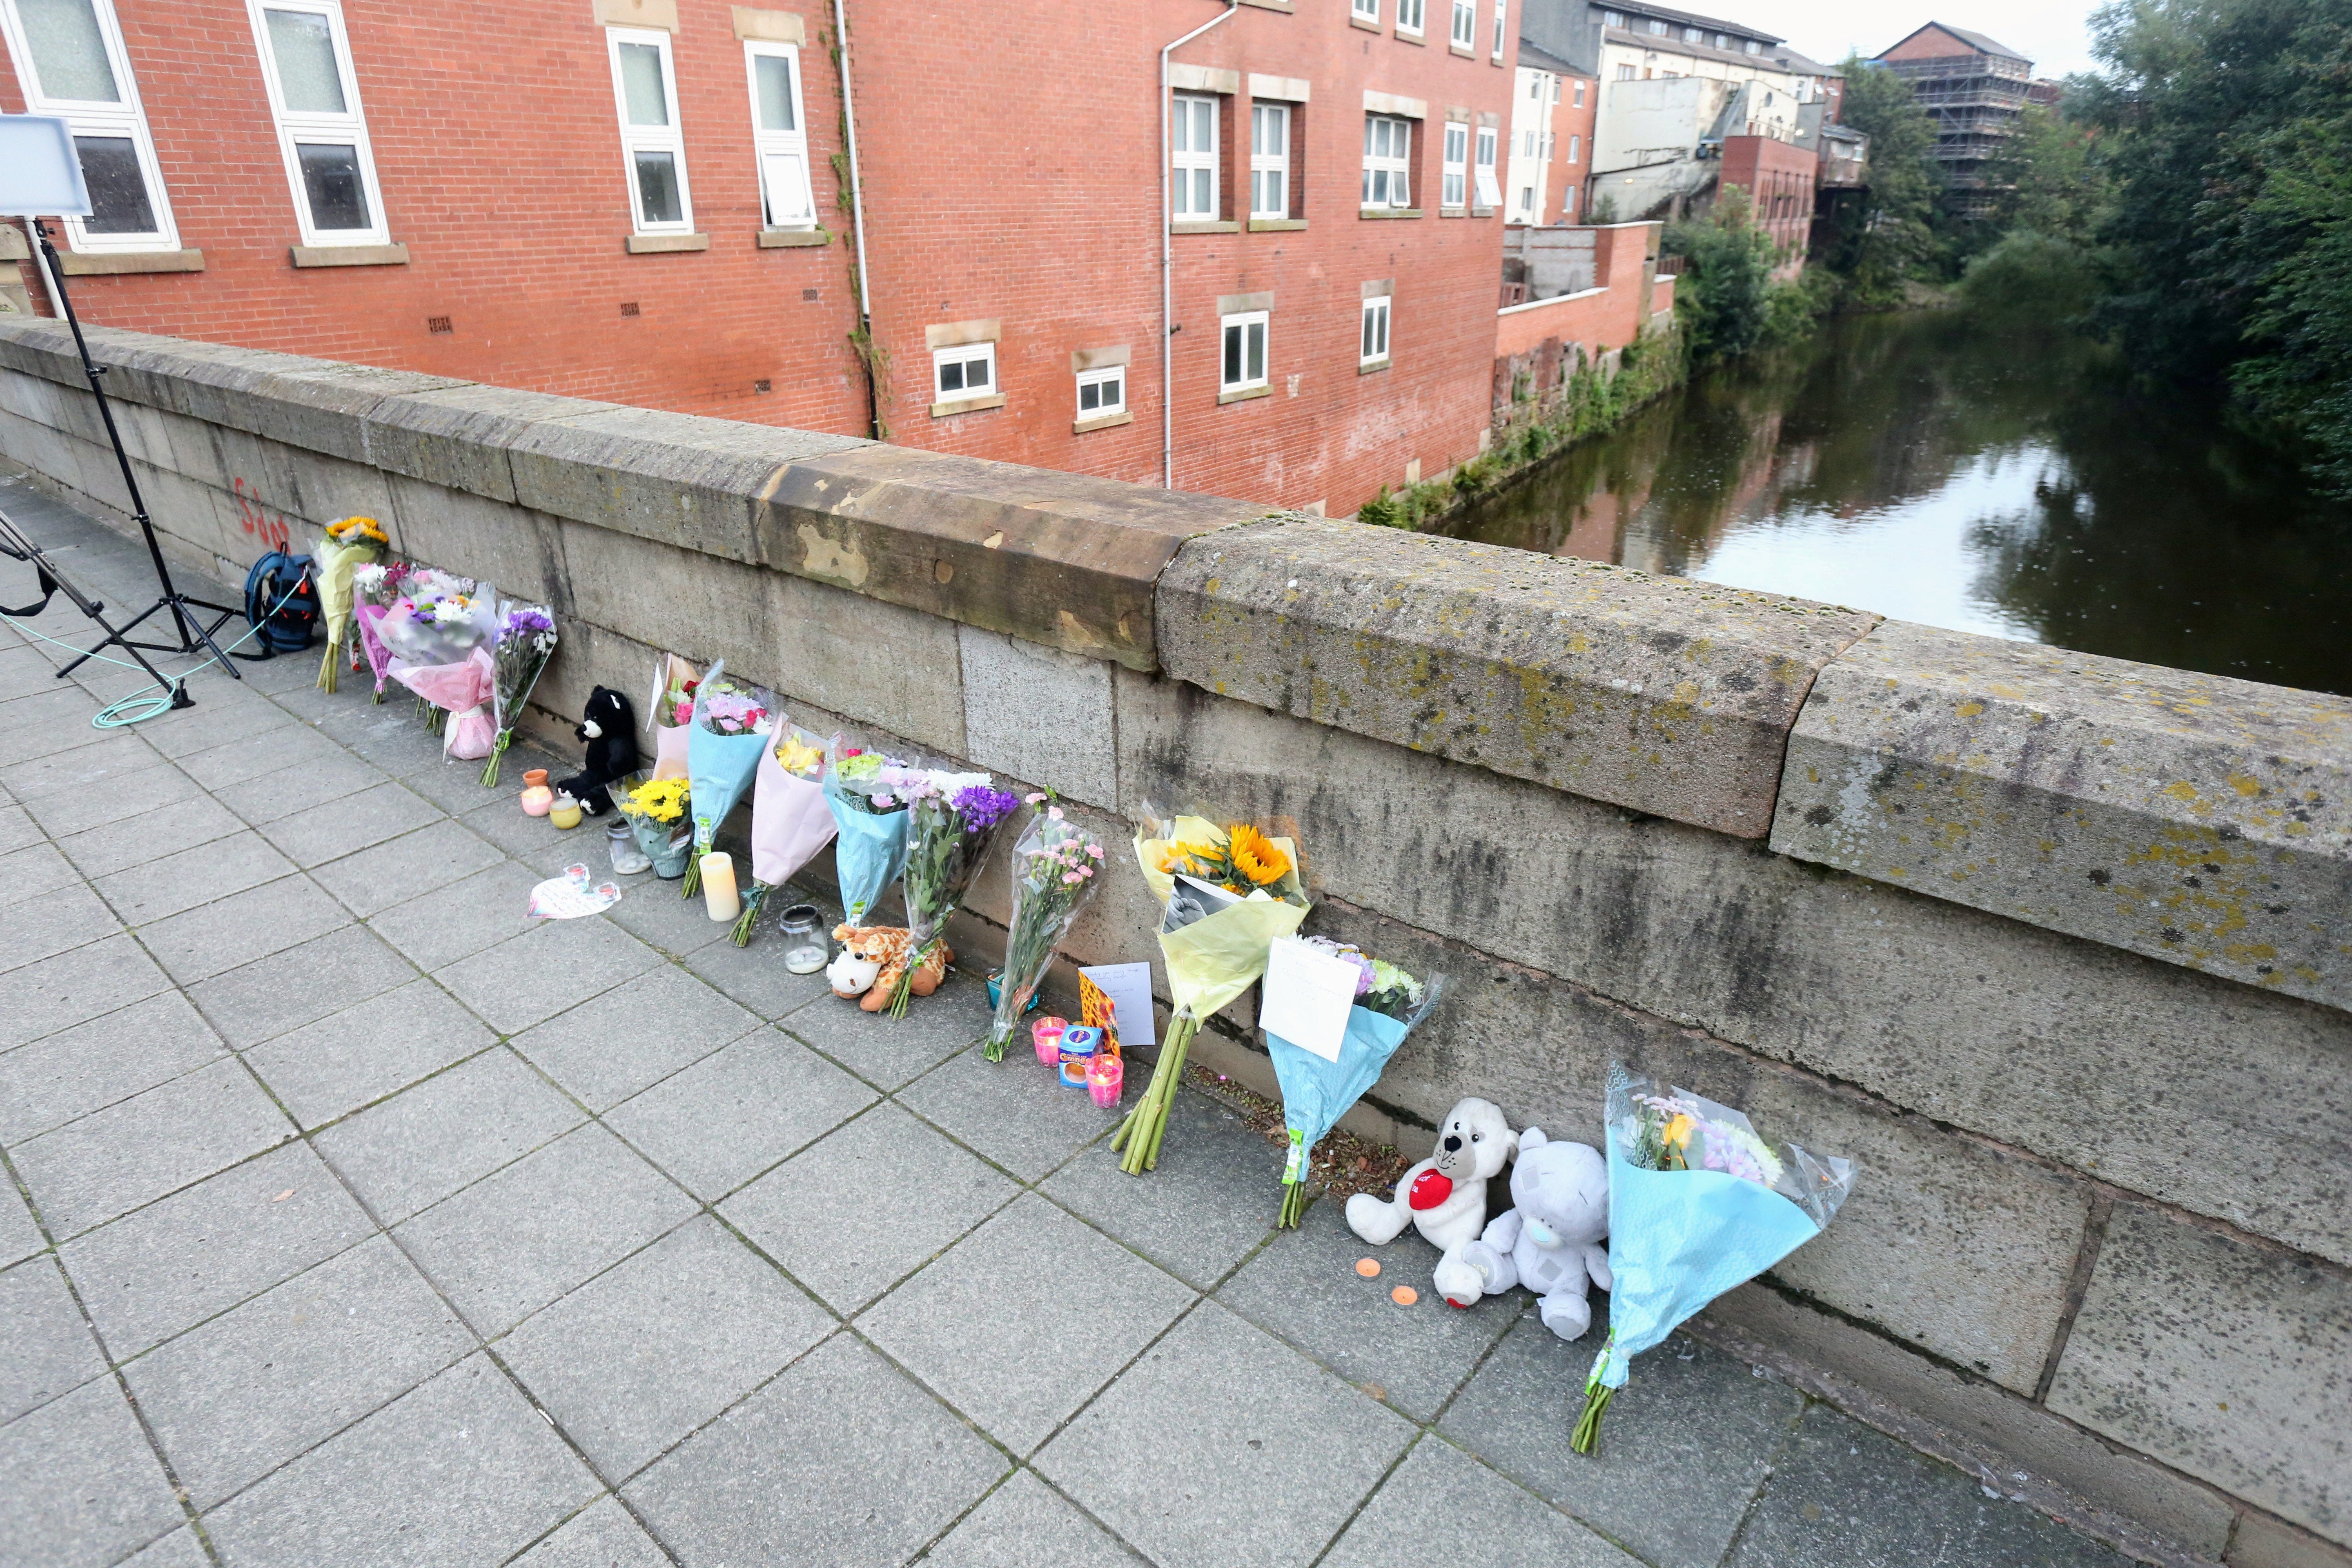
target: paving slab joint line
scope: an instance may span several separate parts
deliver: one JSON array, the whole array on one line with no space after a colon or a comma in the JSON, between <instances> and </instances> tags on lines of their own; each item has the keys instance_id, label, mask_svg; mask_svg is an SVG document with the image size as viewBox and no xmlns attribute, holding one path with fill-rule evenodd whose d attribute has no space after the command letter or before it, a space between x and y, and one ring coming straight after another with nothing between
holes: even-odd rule
<instances>
[{"instance_id":1,"label":"paving slab joint line","mask_svg":"<svg viewBox=\"0 0 2352 1568\"><path fill-rule=\"evenodd\" d=\"M1404 1446L1376 1479L1357 1500L1323 1546L1309 1560L1307 1568L1318 1568L1337 1546L1364 1510L1423 1441L1433 1440L1432 1432L1415 1422L1413 1431Z\"/></svg>"},{"instance_id":2,"label":"paving slab joint line","mask_svg":"<svg viewBox=\"0 0 2352 1568\"><path fill-rule=\"evenodd\" d=\"M1741 1514L1718 1561L1718 1568L1730 1568L1737 1559L1741 1541L1773 1484L1780 1463L1794 1443L1807 1414L1818 1404L1827 1404L1801 1387L1799 1406L1788 1420L1781 1439L1773 1449L1741 1510ZM1788 1382L1769 1371L1761 1363L1751 1363L1751 1371L1760 1376L1772 1376L1774 1381Z\"/></svg>"},{"instance_id":3,"label":"paving slab joint line","mask_svg":"<svg viewBox=\"0 0 2352 1568\"><path fill-rule=\"evenodd\" d=\"M2031 1398L2036 1405L2045 1403L2088 1290L2114 1207L2114 1193L2103 1184L2094 1185L2083 1236L2069 1279L2046 1359Z\"/></svg>"}]
</instances>

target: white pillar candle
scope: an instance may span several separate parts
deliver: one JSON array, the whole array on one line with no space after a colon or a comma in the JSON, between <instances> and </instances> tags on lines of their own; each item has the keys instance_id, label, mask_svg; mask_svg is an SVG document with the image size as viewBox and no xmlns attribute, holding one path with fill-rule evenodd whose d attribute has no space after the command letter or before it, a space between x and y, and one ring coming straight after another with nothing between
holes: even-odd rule
<instances>
[{"instance_id":1,"label":"white pillar candle","mask_svg":"<svg viewBox=\"0 0 2352 1568\"><path fill-rule=\"evenodd\" d=\"M701 877L709 917L714 921L732 921L738 918L741 909L731 857L727 852L713 852L701 857Z\"/></svg>"}]
</instances>

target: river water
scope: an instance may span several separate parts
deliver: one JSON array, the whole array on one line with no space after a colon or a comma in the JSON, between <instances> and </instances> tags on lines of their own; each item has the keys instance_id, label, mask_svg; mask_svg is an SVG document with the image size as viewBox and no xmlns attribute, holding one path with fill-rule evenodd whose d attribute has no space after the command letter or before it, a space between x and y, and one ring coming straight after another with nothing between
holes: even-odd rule
<instances>
[{"instance_id":1,"label":"river water","mask_svg":"<svg viewBox=\"0 0 2352 1568\"><path fill-rule=\"evenodd\" d=\"M1929 625L2293 686L2352 693L2352 510L2316 500L2276 455L2228 430L2213 407L2134 393L2103 348L2036 323L1946 310L1834 319L1802 344L1751 358L1693 381L1606 437L1568 450L1444 529L1461 537L1845 605Z\"/></svg>"}]
</instances>

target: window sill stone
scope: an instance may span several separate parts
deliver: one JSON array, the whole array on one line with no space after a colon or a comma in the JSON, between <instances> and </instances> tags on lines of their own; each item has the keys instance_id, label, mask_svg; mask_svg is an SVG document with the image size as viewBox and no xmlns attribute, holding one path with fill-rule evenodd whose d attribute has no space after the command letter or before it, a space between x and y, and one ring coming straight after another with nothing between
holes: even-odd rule
<instances>
[{"instance_id":1,"label":"window sill stone","mask_svg":"<svg viewBox=\"0 0 2352 1568\"><path fill-rule=\"evenodd\" d=\"M811 229L763 229L757 234L757 245L761 249L828 246L832 238L831 233L821 226Z\"/></svg>"},{"instance_id":2,"label":"window sill stone","mask_svg":"<svg viewBox=\"0 0 2352 1568\"><path fill-rule=\"evenodd\" d=\"M1463 58L1475 59L1476 50L1449 41L1449 53Z\"/></svg>"},{"instance_id":3,"label":"window sill stone","mask_svg":"<svg viewBox=\"0 0 2352 1568\"><path fill-rule=\"evenodd\" d=\"M1468 216L1468 210L1465 206L1456 205L1442 206L1439 212L1440 218L1461 218Z\"/></svg>"},{"instance_id":4,"label":"window sill stone","mask_svg":"<svg viewBox=\"0 0 2352 1568\"><path fill-rule=\"evenodd\" d=\"M1251 232L1286 232L1304 231L1307 226L1307 220L1301 218L1254 218L1249 221L1248 227Z\"/></svg>"},{"instance_id":5,"label":"window sill stone","mask_svg":"<svg viewBox=\"0 0 2352 1568\"><path fill-rule=\"evenodd\" d=\"M60 271L68 276L197 272L205 269L202 249L180 250L130 253L83 253L60 251L58 255Z\"/></svg>"},{"instance_id":6,"label":"window sill stone","mask_svg":"<svg viewBox=\"0 0 2352 1568\"><path fill-rule=\"evenodd\" d=\"M634 255L707 251L709 247L709 237L706 234L659 234L656 235L630 235L625 243L626 253Z\"/></svg>"},{"instance_id":7,"label":"window sill stone","mask_svg":"<svg viewBox=\"0 0 2352 1568\"><path fill-rule=\"evenodd\" d=\"M405 266L410 258L405 244L312 247L298 246L290 247L291 265L298 268L366 266Z\"/></svg>"},{"instance_id":8,"label":"window sill stone","mask_svg":"<svg viewBox=\"0 0 2352 1568\"><path fill-rule=\"evenodd\" d=\"M1360 217L1368 220L1405 219L1423 217L1423 209L1411 208L1370 207L1360 207Z\"/></svg>"},{"instance_id":9,"label":"window sill stone","mask_svg":"<svg viewBox=\"0 0 2352 1568\"><path fill-rule=\"evenodd\" d=\"M1423 34L1405 31L1400 27L1392 35L1398 41L1425 47L1426 39Z\"/></svg>"},{"instance_id":10,"label":"window sill stone","mask_svg":"<svg viewBox=\"0 0 2352 1568\"><path fill-rule=\"evenodd\" d=\"M939 418L1001 407L1006 404L1006 396L1002 393L935 403L930 405L929 411L932 417Z\"/></svg>"},{"instance_id":11,"label":"window sill stone","mask_svg":"<svg viewBox=\"0 0 2352 1568\"><path fill-rule=\"evenodd\" d=\"M1134 423L1135 416L1131 410L1074 420L1072 428L1074 435L1081 435L1094 431L1129 425Z\"/></svg>"},{"instance_id":12,"label":"window sill stone","mask_svg":"<svg viewBox=\"0 0 2352 1568\"><path fill-rule=\"evenodd\" d=\"M1171 222L1169 231L1174 235L1211 234L1229 234L1241 232L1240 220L1186 220Z\"/></svg>"},{"instance_id":13,"label":"window sill stone","mask_svg":"<svg viewBox=\"0 0 2352 1568\"><path fill-rule=\"evenodd\" d=\"M1384 30L1381 23L1376 20L1368 19L1354 14L1351 9L1349 18L1349 23L1352 26L1378 34Z\"/></svg>"},{"instance_id":14,"label":"window sill stone","mask_svg":"<svg viewBox=\"0 0 2352 1568\"><path fill-rule=\"evenodd\" d=\"M1243 402L1270 396L1274 388L1269 384L1262 386L1245 388L1221 394L1218 400L1220 405Z\"/></svg>"},{"instance_id":15,"label":"window sill stone","mask_svg":"<svg viewBox=\"0 0 2352 1568\"><path fill-rule=\"evenodd\" d=\"M1255 6L1287 14L1295 11L1293 0L1238 0L1239 4Z\"/></svg>"},{"instance_id":16,"label":"window sill stone","mask_svg":"<svg viewBox=\"0 0 2352 1568\"><path fill-rule=\"evenodd\" d=\"M1384 357L1378 360L1368 362L1359 362L1359 375L1366 375L1386 371L1391 367L1391 360Z\"/></svg>"},{"instance_id":17,"label":"window sill stone","mask_svg":"<svg viewBox=\"0 0 2352 1568\"><path fill-rule=\"evenodd\" d=\"M1469 210L1469 216L1475 218L1485 218L1494 216L1496 209L1490 206L1479 205L1473 205Z\"/></svg>"}]
</instances>

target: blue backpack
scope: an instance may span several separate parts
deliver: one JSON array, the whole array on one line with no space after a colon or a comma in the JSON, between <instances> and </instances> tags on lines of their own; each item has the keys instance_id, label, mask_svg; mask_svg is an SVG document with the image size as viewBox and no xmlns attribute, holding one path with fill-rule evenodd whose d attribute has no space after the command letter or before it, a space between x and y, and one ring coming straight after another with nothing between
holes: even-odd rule
<instances>
[{"instance_id":1,"label":"blue backpack","mask_svg":"<svg viewBox=\"0 0 2352 1568\"><path fill-rule=\"evenodd\" d=\"M257 560L249 572L245 589L245 615L249 623L259 629L254 641L261 652L245 657L265 658L277 655L300 652L310 647L320 616L320 604L311 574L312 557L271 551Z\"/></svg>"}]
</instances>

